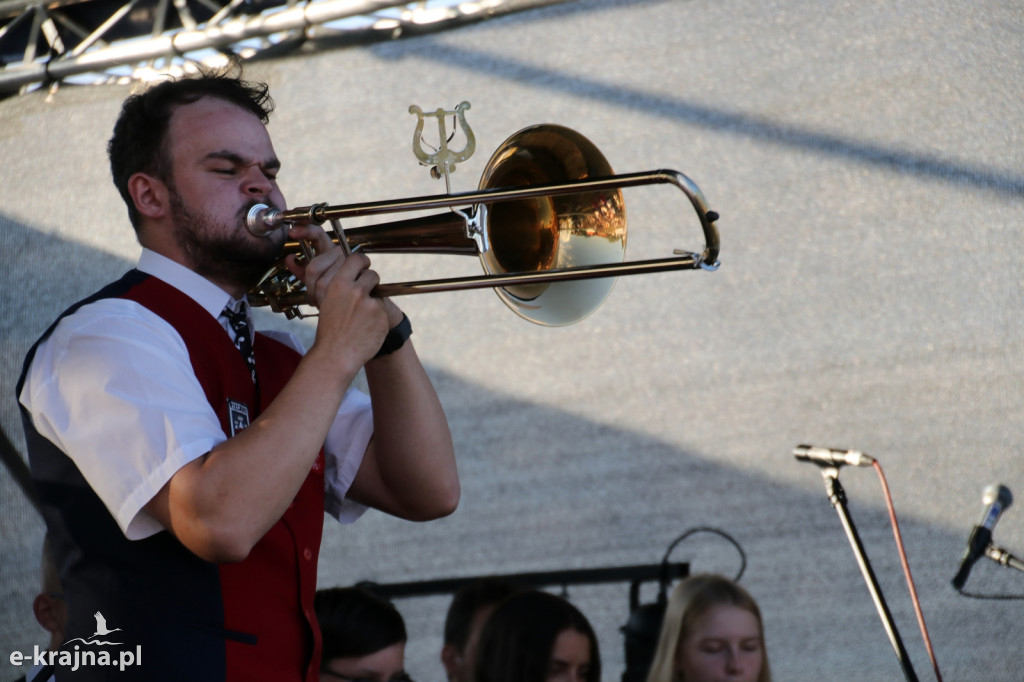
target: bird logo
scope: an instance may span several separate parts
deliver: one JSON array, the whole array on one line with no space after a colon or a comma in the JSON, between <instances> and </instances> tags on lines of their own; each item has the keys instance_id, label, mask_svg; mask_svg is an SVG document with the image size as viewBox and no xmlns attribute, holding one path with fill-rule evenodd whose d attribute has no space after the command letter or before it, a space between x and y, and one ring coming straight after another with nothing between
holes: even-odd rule
<instances>
[{"instance_id":1,"label":"bird logo","mask_svg":"<svg viewBox=\"0 0 1024 682\"><path fill-rule=\"evenodd\" d=\"M96 623L96 631L88 639L74 638L64 643L66 645L76 641L91 645L118 645L122 643L120 642L101 640L97 638L105 637L121 630L121 628L108 628L105 617L98 610L94 615Z\"/></svg>"},{"instance_id":2,"label":"bird logo","mask_svg":"<svg viewBox=\"0 0 1024 682\"><path fill-rule=\"evenodd\" d=\"M93 637L104 636L121 630L121 628L108 629L105 619L101 612L97 611L94 615L96 622L96 631L93 635Z\"/></svg>"}]
</instances>

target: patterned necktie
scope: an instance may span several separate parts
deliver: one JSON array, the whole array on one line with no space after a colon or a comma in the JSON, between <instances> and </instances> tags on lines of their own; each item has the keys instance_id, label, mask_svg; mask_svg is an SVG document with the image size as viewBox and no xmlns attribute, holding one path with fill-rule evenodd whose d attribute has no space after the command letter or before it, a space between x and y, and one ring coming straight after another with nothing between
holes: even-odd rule
<instances>
[{"instance_id":1,"label":"patterned necktie","mask_svg":"<svg viewBox=\"0 0 1024 682\"><path fill-rule=\"evenodd\" d=\"M234 344L245 360L249 368L253 382L256 383L256 368L251 334L244 305L240 306L242 310L236 311L228 304L221 314L228 322L235 335Z\"/></svg>"}]
</instances>

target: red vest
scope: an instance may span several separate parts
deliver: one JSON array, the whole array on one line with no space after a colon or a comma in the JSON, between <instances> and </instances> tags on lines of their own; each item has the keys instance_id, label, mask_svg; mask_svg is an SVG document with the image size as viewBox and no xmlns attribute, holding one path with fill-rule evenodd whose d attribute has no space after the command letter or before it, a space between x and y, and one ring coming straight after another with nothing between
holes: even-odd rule
<instances>
[{"instance_id":1,"label":"red vest","mask_svg":"<svg viewBox=\"0 0 1024 682\"><path fill-rule=\"evenodd\" d=\"M225 640L227 680L318 681L321 644L320 633L313 608L324 511L324 458L322 450L288 510L257 544L243 562L219 565L225 630L242 636ZM289 380L301 358L294 350L258 332L253 340L259 386L258 396L245 362L218 321L188 297L153 276L148 278L125 294L163 318L177 330L185 342L195 374L221 421L225 434L231 435L231 402L245 404L251 421L256 419ZM256 635L254 646L246 635Z\"/></svg>"}]
</instances>

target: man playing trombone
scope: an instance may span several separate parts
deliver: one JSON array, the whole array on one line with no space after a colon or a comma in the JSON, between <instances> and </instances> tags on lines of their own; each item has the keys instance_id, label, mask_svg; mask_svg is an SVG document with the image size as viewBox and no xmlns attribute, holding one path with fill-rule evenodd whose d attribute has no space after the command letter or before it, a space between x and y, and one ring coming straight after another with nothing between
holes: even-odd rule
<instances>
[{"instance_id":1,"label":"man playing trombone","mask_svg":"<svg viewBox=\"0 0 1024 682\"><path fill-rule=\"evenodd\" d=\"M140 664L119 671L118 679L173 680L316 680L320 640L312 607L324 509L347 523L367 505L406 519L425 520L450 514L458 504L459 486L449 429L437 396L409 340L410 324L394 302L370 294L379 280L362 253L347 256L317 225L296 226L260 238L246 231L245 216L254 204L285 207L276 179L280 165L265 126L273 106L265 87L225 73L162 83L125 101L109 145L112 172L143 250L137 268L65 312L29 352L18 390L34 477L70 608L65 649L122 645L139 652ZM254 333L245 294L278 258L285 239L308 241L316 255L307 265L289 256L288 267L305 285L320 314L314 342L305 354L290 334ZM106 679L109 670L83 660L75 671L56 660L58 679ZM360 368L365 370L369 396L348 388ZM95 629L101 613L109 629L101 639Z\"/></svg>"}]
</instances>

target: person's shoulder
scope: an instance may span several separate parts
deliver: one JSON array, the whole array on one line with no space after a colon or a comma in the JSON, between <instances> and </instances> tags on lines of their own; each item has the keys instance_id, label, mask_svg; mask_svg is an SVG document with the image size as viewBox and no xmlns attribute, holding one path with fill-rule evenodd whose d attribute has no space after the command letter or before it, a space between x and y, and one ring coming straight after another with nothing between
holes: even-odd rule
<instances>
[{"instance_id":1,"label":"person's shoulder","mask_svg":"<svg viewBox=\"0 0 1024 682\"><path fill-rule=\"evenodd\" d=\"M118 335L127 327L138 329L157 327L161 333L166 331L167 325L159 315L137 302L126 298L111 297L97 299L80 306L62 317L56 325L52 335L58 338L72 336L81 333L96 333Z\"/></svg>"},{"instance_id":2,"label":"person's shoulder","mask_svg":"<svg viewBox=\"0 0 1024 682\"><path fill-rule=\"evenodd\" d=\"M101 298L89 302L62 316L39 340L28 358L34 371L40 371L45 375L52 374L59 366L68 361L81 362L97 366L116 366L127 356L144 356L154 358L176 358L182 354L184 343L177 331L158 315L134 301L118 298Z\"/></svg>"}]
</instances>

